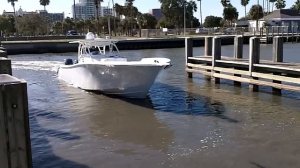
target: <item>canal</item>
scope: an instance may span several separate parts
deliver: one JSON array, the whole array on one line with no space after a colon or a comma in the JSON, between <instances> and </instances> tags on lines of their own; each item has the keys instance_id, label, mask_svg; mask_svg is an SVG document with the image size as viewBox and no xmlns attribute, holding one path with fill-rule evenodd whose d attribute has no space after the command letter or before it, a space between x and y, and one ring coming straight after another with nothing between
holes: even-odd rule
<instances>
[{"instance_id":1,"label":"canal","mask_svg":"<svg viewBox=\"0 0 300 168\"><path fill-rule=\"evenodd\" d=\"M115 168L120 167L141 168L163 168L172 167L177 168L186 167L190 168L207 167L270 167L275 168L300 166L300 94L284 91L282 96L271 95L271 88L262 88L262 92L256 93L249 92L247 86L235 87L228 81L222 81L222 85L214 85L206 81L199 75L195 75L193 79L188 79L184 71L185 67L184 48L168 49L122 51L123 55L133 60L143 57L166 57L171 59L173 66L160 74L150 91L148 99L136 100L109 97L104 95L86 92L72 87L57 79L56 71L66 58L76 58L76 53L28 55L17 55L11 56L13 67L13 75L26 80L28 84L30 122L33 159L34 168L51 168L55 167L74 168ZM284 61L300 62L300 44L285 44ZM263 45L261 51L263 59L271 59L271 45ZM233 46L226 46L222 49L223 55L233 55ZM204 48L195 48L195 53L204 54ZM245 46L245 57L249 47Z\"/></svg>"}]
</instances>

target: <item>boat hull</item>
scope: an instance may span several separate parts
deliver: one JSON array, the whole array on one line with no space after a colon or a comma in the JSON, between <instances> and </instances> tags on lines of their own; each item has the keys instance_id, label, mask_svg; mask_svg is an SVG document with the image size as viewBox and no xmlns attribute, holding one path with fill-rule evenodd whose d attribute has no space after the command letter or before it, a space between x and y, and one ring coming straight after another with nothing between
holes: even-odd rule
<instances>
[{"instance_id":1,"label":"boat hull","mask_svg":"<svg viewBox=\"0 0 300 168\"><path fill-rule=\"evenodd\" d=\"M85 90L92 91L99 91L106 94L116 95L125 97L134 98L144 98L146 97L151 86L154 82L158 74L166 65L114 65L88 64L75 64L71 65L61 66L58 72L58 78L63 80L68 83L74 86Z\"/></svg>"}]
</instances>

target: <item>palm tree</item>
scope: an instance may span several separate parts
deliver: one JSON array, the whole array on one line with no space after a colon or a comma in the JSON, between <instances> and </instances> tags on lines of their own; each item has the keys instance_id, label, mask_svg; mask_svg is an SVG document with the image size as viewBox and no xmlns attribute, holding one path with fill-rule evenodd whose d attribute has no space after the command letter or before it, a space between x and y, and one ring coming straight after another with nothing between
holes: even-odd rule
<instances>
[{"instance_id":1,"label":"palm tree","mask_svg":"<svg viewBox=\"0 0 300 168\"><path fill-rule=\"evenodd\" d=\"M246 19L247 11L246 6L249 4L249 0L241 0L241 5L245 7L245 17Z\"/></svg>"},{"instance_id":2,"label":"palm tree","mask_svg":"<svg viewBox=\"0 0 300 168\"><path fill-rule=\"evenodd\" d=\"M11 3L12 6L14 11L14 17L16 17L15 8L15 2L17 2L17 0L8 0L8 3Z\"/></svg>"},{"instance_id":3,"label":"palm tree","mask_svg":"<svg viewBox=\"0 0 300 168\"><path fill-rule=\"evenodd\" d=\"M202 27L202 0L197 0L199 1L199 5L200 17L200 23Z\"/></svg>"},{"instance_id":4,"label":"palm tree","mask_svg":"<svg viewBox=\"0 0 300 168\"><path fill-rule=\"evenodd\" d=\"M275 4L276 8L279 9L285 8L286 4L285 5L285 0L277 0Z\"/></svg>"},{"instance_id":5,"label":"palm tree","mask_svg":"<svg viewBox=\"0 0 300 168\"><path fill-rule=\"evenodd\" d=\"M44 6L44 10L46 10L46 8L45 7L50 4L50 0L40 0L40 5Z\"/></svg>"},{"instance_id":6,"label":"palm tree","mask_svg":"<svg viewBox=\"0 0 300 168\"><path fill-rule=\"evenodd\" d=\"M291 8L292 9L299 11L300 11L300 0L297 0Z\"/></svg>"},{"instance_id":7,"label":"palm tree","mask_svg":"<svg viewBox=\"0 0 300 168\"><path fill-rule=\"evenodd\" d=\"M230 4L230 0L221 0L221 3L224 8L228 6Z\"/></svg>"}]
</instances>

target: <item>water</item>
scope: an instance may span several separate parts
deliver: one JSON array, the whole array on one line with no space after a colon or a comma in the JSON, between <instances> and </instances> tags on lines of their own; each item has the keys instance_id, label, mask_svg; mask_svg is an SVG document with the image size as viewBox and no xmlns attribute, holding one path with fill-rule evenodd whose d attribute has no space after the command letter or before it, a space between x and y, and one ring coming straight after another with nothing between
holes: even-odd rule
<instances>
[{"instance_id":1,"label":"water","mask_svg":"<svg viewBox=\"0 0 300 168\"><path fill-rule=\"evenodd\" d=\"M284 91L283 96L277 96L270 94L271 89L267 87L260 93L249 92L246 86L239 88L233 87L230 81L223 81L222 85L215 86L203 80L202 75L195 75L193 79L187 79L184 69L185 67L184 48L174 49L123 51L122 53L132 59L137 59L142 55L146 57L162 56L172 59L173 67L161 73L151 89L148 98L144 100L135 100L109 97L104 95L89 93L67 85L56 78L56 70L65 58L75 58L76 53L57 54L23 55L12 56L13 64L13 75L26 80L28 85L30 120L33 160L34 168L52 168L56 167L73 168L99 167L108 168L126 167L135 168L190 167L273 167L300 167L300 106L299 108L300 94ZM285 56L285 60L299 61L299 44L285 44ZM224 46L223 51L224 55L232 55L232 46ZM267 45L262 47L262 53L270 53L271 47ZM195 53L204 53L203 48L195 48Z\"/></svg>"}]
</instances>

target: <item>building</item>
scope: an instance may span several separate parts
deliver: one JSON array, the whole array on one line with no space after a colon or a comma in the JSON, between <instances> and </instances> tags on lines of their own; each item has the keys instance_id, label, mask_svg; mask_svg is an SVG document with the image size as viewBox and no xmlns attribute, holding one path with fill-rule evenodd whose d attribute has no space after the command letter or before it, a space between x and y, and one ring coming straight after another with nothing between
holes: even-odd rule
<instances>
[{"instance_id":1,"label":"building","mask_svg":"<svg viewBox=\"0 0 300 168\"><path fill-rule=\"evenodd\" d=\"M108 7L101 7L101 16L114 16L113 11L113 9Z\"/></svg>"},{"instance_id":2,"label":"building","mask_svg":"<svg viewBox=\"0 0 300 168\"><path fill-rule=\"evenodd\" d=\"M37 14L45 18L47 18L48 22L53 23L53 22L62 21L64 20L64 13L49 13L45 10L41 10L30 12L23 11L20 7L16 12L16 16L20 17L28 15ZM14 16L14 12L9 12L3 11L3 16Z\"/></svg>"},{"instance_id":3,"label":"building","mask_svg":"<svg viewBox=\"0 0 300 168\"><path fill-rule=\"evenodd\" d=\"M261 19L259 21L258 27L260 28L264 26L285 26L289 27L288 31L291 31L292 27L300 27L300 14L297 10L289 9L279 9L281 10L276 10L274 11L268 15L267 15ZM256 21L249 21L249 27L256 27Z\"/></svg>"},{"instance_id":4,"label":"building","mask_svg":"<svg viewBox=\"0 0 300 168\"><path fill-rule=\"evenodd\" d=\"M40 10L36 12L41 16L45 18L47 18L48 21L52 23L55 22L62 22L64 19L64 13L49 13L45 10Z\"/></svg>"},{"instance_id":5,"label":"building","mask_svg":"<svg viewBox=\"0 0 300 168\"><path fill-rule=\"evenodd\" d=\"M74 5L72 5L73 18L86 20L89 19L96 18L96 8L94 2L94 0L80 0L78 1L80 2L75 4L75 8L74 7ZM100 1L99 8L99 15L97 16L101 17L106 16L113 15L113 11L111 8L107 7L102 7ZM74 13L74 9L76 10L75 11Z\"/></svg>"},{"instance_id":6,"label":"building","mask_svg":"<svg viewBox=\"0 0 300 168\"><path fill-rule=\"evenodd\" d=\"M274 26L290 26L288 27L295 26L300 26L300 15L298 11L297 10L287 9L279 9L281 10L277 10L266 16L262 19L265 20L269 25Z\"/></svg>"},{"instance_id":7,"label":"building","mask_svg":"<svg viewBox=\"0 0 300 168\"><path fill-rule=\"evenodd\" d=\"M162 13L161 9L152 9L152 11L151 9L149 13L154 16L157 20L159 20L163 17L163 13Z\"/></svg>"}]
</instances>

